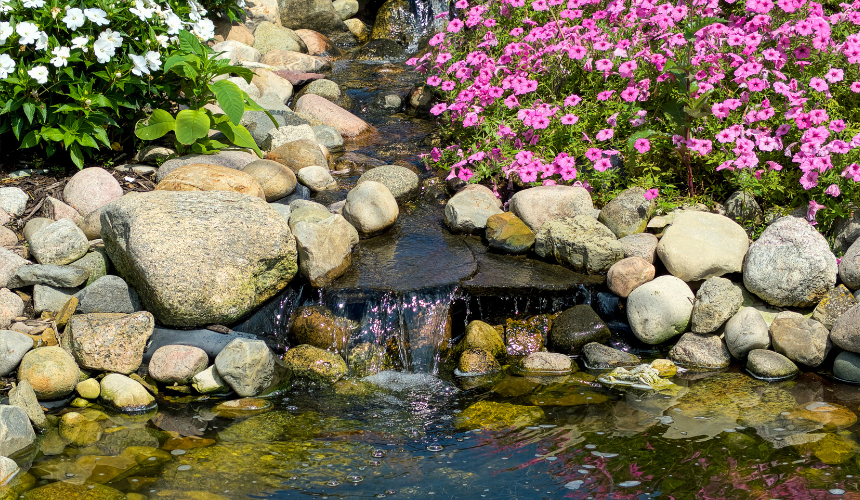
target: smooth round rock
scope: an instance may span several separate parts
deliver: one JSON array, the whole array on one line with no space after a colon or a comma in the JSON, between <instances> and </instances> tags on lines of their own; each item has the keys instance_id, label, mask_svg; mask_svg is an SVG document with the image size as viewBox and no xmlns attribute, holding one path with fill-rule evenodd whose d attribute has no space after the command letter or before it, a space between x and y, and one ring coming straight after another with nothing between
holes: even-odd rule
<instances>
[{"instance_id":1,"label":"smooth round rock","mask_svg":"<svg viewBox=\"0 0 860 500\"><path fill-rule=\"evenodd\" d=\"M860 305L855 305L836 319L832 328L830 338L833 344L847 351L856 352L860 353Z\"/></svg>"},{"instance_id":2,"label":"smooth round rock","mask_svg":"<svg viewBox=\"0 0 860 500\"><path fill-rule=\"evenodd\" d=\"M535 244L535 234L523 221L510 212L506 212L489 216L486 222L485 235L490 248L512 254L519 254L526 253Z\"/></svg>"},{"instance_id":3,"label":"smooth round rock","mask_svg":"<svg viewBox=\"0 0 860 500\"><path fill-rule=\"evenodd\" d=\"M545 375L549 374L556 375L560 375L570 373L576 369L570 358L562 354L547 352L536 352L530 354L523 359L519 366L522 375Z\"/></svg>"},{"instance_id":4,"label":"smooth round rock","mask_svg":"<svg viewBox=\"0 0 860 500\"><path fill-rule=\"evenodd\" d=\"M353 188L347 196L346 203L343 208L343 215L358 231L362 237L368 237L382 233L395 223L399 214L399 209L396 200L384 184L373 181L367 181Z\"/></svg>"},{"instance_id":5,"label":"smooth round rock","mask_svg":"<svg viewBox=\"0 0 860 500\"><path fill-rule=\"evenodd\" d=\"M729 350L735 358L742 359L753 349L767 349L770 345L769 327L759 311L752 307L743 307L725 323L724 332L726 343Z\"/></svg>"},{"instance_id":6,"label":"smooth round rock","mask_svg":"<svg viewBox=\"0 0 860 500\"><path fill-rule=\"evenodd\" d=\"M33 348L33 339L22 333L10 330L0 330L0 377L5 377L14 371L28 351Z\"/></svg>"},{"instance_id":7,"label":"smooth round rock","mask_svg":"<svg viewBox=\"0 0 860 500\"><path fill-rule=\"evenodd\" d=\"M100 394L100 384L96 379L90 378L80 382L76 386L76 390L79 395L83 398L88 399L96 399Z\"/></svg>"},{"instance_id":8,"label":"smooth round rock","mask_svg":"<svg viewBox=\"0 0 860 500\"><path fill-rule=\"evenodd\" d=\"M713 277L706 280L697 291L691 318L692 326L691 331L698 333L711 333L716 331L740 309L743 299L741 288L727 279L718 277Z\"/></svg>"},{"instance_id":9,"label":"smooth round rock","mask_svg":"<svg viewBox=\"0 0 860 500\"><path fill-rule=\"evenodd\" d=\"M280 163L291 169L296 173L305 168L311 166L321 166L325 167L329 164L326 157L315 140L301 139L284 144L273 149L267 153L266 158Z\"/></svg>"},{"instance_id":10,"label":"smooth round rock","mask_svg":"<svg viewBox=\"0 0 860 500\"><path fill-rule=\"evenodd\" d=\"M341 379L347 372L347 365L341 356L309 345L303 344L290 349L284 357L283 361L287 368L291 370L294 376L302 380L318 385L331 385Z\"/></svg>"},{"instance_id":11,"label":"smooth round rock","mask_svg":"<svg viewBox=\"0 0 860 500\"><path fill-rule=\"evenodd\" d=\"M63 349L57 346L38 348L27 353L22 360L18 372L18 381L25 380L30 383L39 399L44 400L57 399L72 393L79 379L79 369L73 357Z\"/></svg>"},{"instance_id":12,"label":"smooth round rock","mask_svg":"<svg viewBox=\"0 0 860 500\"><path fill-rule=\"evenodd\" d=\"M839 277L846 286L852 290L860 289L860 239L856 239L848 248L838 265L838 271Z\"/></svg>"},{"instance_id":13,"label":"smooth round rock","mask_svg":"<svg viewBox=\"0 0 860 500\"><path fill-rule=\"evenodd\" d=\"M150 394L140 383L130 378L120 374L110 373L101 380L100 395L101 399L121 411L133 412L147 409L151 407L154 402L154 398Z\"/></svg>"},{"instance_id":14,"label":"smooth round rock","mask_svg":"<svg viewBox=\"0 0 860 500\"><path fill-rule=\"evenodd\" d=\"M618 240L621 243L625 258L634 257L639 257L645 260L650 264L654 264L656 256L656 250L659 240L654 234L648 233L639 233L623 237Z\"/></svg>"},{"instance_id":15,"label":"smooth round rock","mask_svg":"<svg viewBox=\"0 0 860 500\"><path fill-rule=\"evenodd\" d=\"M458 364L458 369L465 374L484 374L493 373L501 370L501 366L491 354L481 349L471 348L463 352L460 357Z\"/></svg>"},{"instance_id":16,"label":"smooth round rock","mask_svg":"<svg viewBox=\"0 0 860 500\"><path fill-rule=\"evenodd\" d=\"M338 130L344 139L354 139L358 137L375 133L376 129L368 123L325 98L314 94L305 94L296 101L294 112L307 115L317 120L323 124L331 126Z\"/></svg>"},{"instance_id":17,"label":"smooth round rock","mask_svg":"<svg viewBox=\"0 0 860 500\"><path fill-rule=\"evenodd\" d=\"M635 366L641 363L640 358L634 354L616 349L594 342L585 345L582 349L582 354L589 369L609 369L617 367Z\"/></svg>"},{"instance_id":18,"label":"smooth round rock","mask_svg":"<svg viewBox=\"0 0 860 500\"><path fill-rule=\"evenodd\" d=\"M721 215L695 211L685 211L676 217L671 226L666 230L657 247L657 253L669 272L673 275L687 282L701 280L729 273L742 271L745 256L749 247L749 238L744 229L734 221Z\"/></svg>"},{"instance_id":19,"label":"smooth round rock","mask_svg":"<svg viewBox=\"0 0 860 500\"><path fill-rule=\"evenodd\" d=\"M27 204L30 198L28 194L18 187L2 187L0 190L0 210L9 214L17 216L23 215Z\"/></svg>"},{"instance_id":20,"label":"smooth round rock","mask_svg":"<svg viewBox=\"0 0 860 500\"><path fill-rule=\"evenodd\" d=\"M63 197L66 202L78 211L84 217L94 210L107 204L123 195L123 191L118 181L105 169L98 167L90 167L82 170L73 175L63 190Z\"/></svg>"},{"instance_id":21,"label":"smooth round rock","mask_svg":"<svg viewBox=\"0 0 860 500\"><path fill-rule=\"evenodd\" d=\"M847 351L843 351L838 354L834 360L833 367L833 373L836 378L855 383L860 383L860 354Z\"/></svg>"},{"instance_id":22,"label":"smooth round rock","mask_svg":"<svg viewBox=\"0 0 860 500\"><path fill-rule=\"evenodd\" d=\"M158 348L153 354L148 366L148 372L156 381L167 384L174 384L187 385L195 375L206 368L208 364L208 356L205 351L197 347L180 345L169 345Z\"/></svg>"},{"instance_id":23,"label":"smooth round rock","mask_svg":"<svg viewBox=\"0 0 860 500\"><path fill-rule=\"evenodd\" d=\"M297 175L297 180L315 192L318 192L337 188L337 183L331 175L328 168L315 165L305 167L300 170Z\"/></svg>"},{"instance_id":24,"label":"smooth round rock","mask_svg":"<svg viewBox=\"0 0 860 500\"><path fill-rule=\"evenodd\" d=\"M198 163L179 167L167 174L158 184L155 189L163 191L231 191L250 195L265 199L265 194L263 189L251 175L242 171L217 165Z\"/></svg>"},{"instance_id":25,"label":"smooth round rock","mask_svg":"<svg viewBox=\"0 0 860 500\"><path fill-rule=\"evenodd\" d=\"M525 189L516 193L510 200L510 210L522 220L536 233L546 221L558 217L572 217L576 215L592 215L594 208L590 193L582 187L562 186L542 186Z\"/></svg>"},{"instance_id":26,"label":"smooth round rock","mask_svg":"<svg viewBox=\"0 0 860 500\"><path fill-rule=\"evenodd\" d=\"M654 266L641 257L634 256L625 258L617 262L610 267L607 273L607 284L610 290L617 295L624 298L628 297L631 292L641 285L650 281L654 278L656 270Z\"/></svg>"},{"instance_id":27,"label":"smooth round rock","mask_svg":"<svg viewBox=\"0 0 860 500\"><path fill-rule=\"evenodd\" d=\"M763 217L763 213L761 208L752 194L741 191L734 191L725 202L726 216L736 221L741 224L761 224Z\"/></svg>"},{"instance_id":28,"label":"smooth round rock","mask_svg":"<svg viewBox=\"0 0 860 500\"><path fill-rule=\"evenodd\" d=\"M769 226L750 247L743 269L744 284L747 289L769 304L780 307L810 307L815 305L835 286L837 273L837 262L825 238L804 219L789 216L781 218Z\"/></svg>"},{"instance_id":29,"label":"smooth round rock","mask_svg":"<svg viewBox=\"0 0 860 500\"><path fill-rule=\"evenodd\" d=\"M84 256L90 247L87 237L75 223L68 219L62 219L44 227L30 237L30 250L37 261L41 264L65 265L73 262Z\"/></svg>"},{"instance_id":30,"label":"smooth round rock","mask_svg":"<svg viewBox=\"0 0 860 500\"><path fill-rule=\"evenodd\" d=\"M623 258L623 249L612 231L598 221L591 215L578 215L571 217L564 217L551 219L542 224L540 229L536 232L535 253L542 258L550 258L577 271L594 274L607 272L612 265Z\"/></svg>"},{"instance_id":31,"label":"smooth round rock","mask_svg":"<svg viewBox=\"0 0 860 500\"><path fill-rule=\"evenodd\" d=\"M697 369L719 369L727 367L731 360L730 354L724 340L717 335L688 332L684 334L675 346L670 350L669 357L675 363Z\"/></svg>"},{"instance_id":32,"label":"smooth round rock","mask_svg":"<svg viewBox=\"0 0 860 500\"><path fill-rule=\"evenodd\" d=\"M798 313L785 311L778 314L770 326L770 334L774 351L784 355L793 361L812 367L817 367L823 362L829 352L832 345L829 332L820 322L807 318Z\"/></svg>"},{"instance_id":33,"label":"smooth round rock","mask_svg":"<svg viewBox=\"0 0 860 500\"><path fill-rule=\"evenodd\" d=\"M222 379L238 394L243 397L255 396L272 382L272 378L275 368L275 358L265 342L258 340L252 340L237 338L230 342L218 355L215 360L215 366Z\"/></svg>"},{"instance_id":34,"label":"smooth round rock","mask_svg":"<svg viewBox=\"0 0 860 500\"><path fill-rule=\"evenodd\" d=\"M798 367L788 358L776 352L763 349L755 349L749 352L746 365L747 370L757 378L766 379L780 379L789 377L799 373Z\"/></svg>"},{"instance_id":35,"label":"smooth round rock","mask_svg":"<svg viewBox=\"0 0 860 500\"><path fill-rule=\"evenodd\" d=\"M627 317L634 334L639 340L649 344L658 344L686 331L689 325L693 307L694 294L687 284L679 278L672 276L661 276L636 288L628 297L627 308Z\"/></svg>"},{"instance_id":36,"label":"smooth round rock","mask_svg":"<svg viewBox=\"0 0 860 500\"><path fill-rule=\"evenodd\" d=\"M27 242L30 242L32 235L36 234L38 231L47 226L55 222L54 220L43 217L34 217L28 221L24 227L23 232L24 237Z\"/></svg>"},{"instance_id":37,"label":"smooth round rock","mask_svg":"<svg viewBox=\"0 0 860 500\"><path fill-rule=\"evenodd\" d=\"M572 307L559 314L553 321L549 333L549 342L552 349L563 354L575 355L580 353L583 346L591 342L604 343L609 341L611 334L605 323L589 305L581 304Z\"/></svg>"},{"instance_id":38,"label":"smooth round rock","mask_svg":"<svg viewBox=\"0 0 860 500\"><path fill-rule=\"evenodd\" d=\"M495 357L503 356L506 351L504 341L498 331L490 325L484 322L477 320L472 320L466 327L465 336L455 350L460 351L464 351L471 348L481 349L488 352Z\"/></svg>"},{"instance_id":39,"label":"smooth round rock","mask_svg":"<svg viewBox=\"0 0 860 500\"><path fill-rule=\"evenodd\" d=\"M454 232L469 233L486 228L488 217L504 213L497 205L497 197L478 190L465 190L458 193L447 202L444 214L446 225Z\"/></svg>"},{"instance_id":40,"label":"smooth round rock","mask_svg":"<svg viewBox=\"0 0 860 500\"><path fill-rule=\"evenodd\" d=\"M295 189L297 181L295 174L288 168L280 163L270 160L261 159L252 162L245 166L242 170L253 178L260 186L263 190L265 198L269 203L285 197L292 193Z\"/></svg>"},{"instance_id":41,"label":"smooth round rock","mask_svg":"<svg viewBox=\"0 0 860 500\"><path fill-rule=\"evenodd\" d=\"M407 201L417 196L420 188L420 180L417 174L408 168L396 165L384 165L372 169L363 173L357 182L357 185L367 181L373 181L378 182L386 186L398 202Z\"/></svg>"},{"instance_id":42,"label":"smooth round rock","mask_svg":"<svg viewBox=\"0 0 860 500\"><path fill-rule=\"evenodd\" d=\"M645 189L640 187L634 187L623 191L603 207L598 219L620 238L645 231L648 222L656 207L656 201L645 199Z\"/></svg>"}]
</instances>

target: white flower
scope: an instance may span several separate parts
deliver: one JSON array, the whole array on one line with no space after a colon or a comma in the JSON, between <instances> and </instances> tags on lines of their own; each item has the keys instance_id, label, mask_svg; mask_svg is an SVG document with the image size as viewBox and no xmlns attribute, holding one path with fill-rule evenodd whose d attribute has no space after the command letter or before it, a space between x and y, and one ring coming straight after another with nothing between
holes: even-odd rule
<instances>
[{"instance_id":1,"label":"white flower","mask_svg":"<svg viewBox=\"0 0 860 500\"><path fill-rule=\"evenodd\" d=\"M98 36L99 40L105 40L111 43L113 47L118 48L122 46L123 40L121 34L110 29L107 29Z\"/></svg>"},{"instance_id":2,"label":"white flower","mask_svg":"<svg viewBox=\"0 0 860 500\"><path fill-rule=\"evenodd\" d=\"M93 46L94 53L99 63L106 64L115 54L116 47L109 41L100 37L98 40L96 40Z\"/></svg>"},{"instance_id":3,"label":"white flower","mask_svg":"<svg viewBox=\"0 0 860 500\"><path fill-rule=\"evenodd\" d=\"M140 20L144 21L148 19L152 16L153 10L146 8L141 0L135 0L134 6L128 10L133 14L137 15L140 19Z\"/></svg>"},{"instance_id":4,"label":"white flower","mask_svg":"<svg viewBox=\"0 0 860 500\"><path fill-rule=\"evenodd\" d=\"M46 50L48 45L48 36L44 31L40 31L37 35L35 46L36 50Z\"/></svg>"},{"instance_id":5,"label":"white flower","mask_svg":"<svg viewBox=\"0 0 860 500\"><path fill-rule=\"evenodd\" d=\"M84 25L86 19L82 10L78 8L72 8L67 11L65 16L62 20L66 25L69 30L75 31L79 28Z\"/></svg>"},{"instance_id":6,"label":"white flower","mask_svg":"<svg viewBox=\"0 0 860 500\"><path fill-rule=\"evenodd\" d=\"M70 57L70 47L55 47L52 51L55 57L50 60L50 63L59 68L67 65L68 58Z\"/></svg>"},{"instance_id":7,"label":"white flower","mask_svg":"<svg viewBox=\"0 0 860 500\"><path fill-rule=\"evenodd\" d=\"M16 29L17 34L20 35L19 44L23 45L27 45L35 43L40 33L38 28L35 24L28 22L22 22L17 24Z\"/></svg>"},{"instance_id":8,"label":"white flower","mask_svg":"<svg viewBox=\"0 0 860 500\"><path fill-rule=\"evenodd\" d=\"M203 40L209 40L214 38L214 23L209 19L202 19L193 25L192 30L196 36Z\"/></svg>"},{"instance_id":9,"label":"white flower","mask_svg":"<svg viewBox=\"0 0 860 500\"><path fill-rule=\"evenodd\" d=\"M0 13L5 13L10 11L14 8L10 5L10 0L0 0Z\"/></svg>"},{"instance_id":10,"label":"white flower","mask_svg":"<svg viewBox=\"0 0 860 500\"><path fill-rule=\"evenodd\" d=\"M5 44L8 37L12 35L14 31L9 22L0 22L0 44Z\"/></svg>"},{"instance_id":11,"label":"white flower","mask_svg":"<svg viewBox=\"0 0 860 500\"><path fill-rule=\"evenodd\" d=\"M45 0L23 0L22 5L26 8L40 8L45 4Z\"/></svg>"},{"instance_id":12,"label":"white flower","mask_svg":"<svg viewBox=\"0 0 860 500\"><path fill-rule=\"evenodd\" d=\"M109 24L105 11L99 8L91 8L83 10L85 15L91 22L101 26Z\"/></svg>"},{"instance_id":13,"label":"white flower","mask_svg":"<svg viewBox=\"0 0 860 500\"><path fill-rule=\"evenodd\" d=\"M168 34L175 35L179 33L183 28L183 24L181 20L177 15L172 12L167 13L165 18L165 22L168 28Z\"/></svg>"},{"instance_id":14,"label":"white flower","mask_svg":"<svg viewBox=\"0 0 860 500\"><path fill-rule=\"evenodd\" d=\"M156 38L157 42L159 43L161 47L166 48L168 47L169 43L169 39L170 38L165 35L157 35Z\"/></svg>"},{"instance_id":15,"label":"white flower","mask_svg":"<svg viewBox=\"0 0 860 500\"><path fill-rule=\"evenodd\" d=\"M145 57L133 54L129 54L129 56L132 61L134 66L131 71L134 75L141 76L144 74L150 75L150 72L147 66L147 62Z\"/></svg>"},{"instance_id":16,"label":"white flower","mask_svg":"<svg viewBox=\"0 0 860 500\"><path fill-rule=\"evenodd\" d=\"M74 37L71 41L72 43L71 49L80 49L85 53L88 51L87 44L89 41L89 37L85 36Z\"/></svg>"},{"instance_id":17,"label":"white flower","mask_svg":"<svg viewBox=\"0 0 860 500\"><path fill-rule=\"evenodd\" d=\"M0 79L4 79L8 77L10 73L14 71L16 64L14 60L7 54L3 53L4 54L0 54Z\"/></svg>"},{"instance_id":18,"label":"white flower","mask_svg":"<svg viewBox=\"0 0 860 500\"><path fill-rule=\"evenodd\" d=\"M37 83L41 85L47 83L48 75L48 70L45 66L41 65L33 68L27 71L28 75L32 78L36 80Z\"/></svg>"},{"instance_id":19,"label":"white flower","mask_svg":"<svg viewBox=\"0 0 860 500\"><path fill-rule=\"evenodd\" d=\"M160 53L153 51L148 51L145 55L146 62L150 70L155 71L159 70L161 68L162 62L160 59Z\"/></svg>"},{"instance_id":20,"label":"white flower","mask_svg":"<svg viewBox=\"0 0 860 500\"><path fill-rule=\"evenodd\" d=\"M201 6L197 1L193 0L189 0L189 5L191 8L191 13L189 14L189 18L194 21L199 21L203 20L207 13L206 9Z\"/></svg>"}]
</instances>

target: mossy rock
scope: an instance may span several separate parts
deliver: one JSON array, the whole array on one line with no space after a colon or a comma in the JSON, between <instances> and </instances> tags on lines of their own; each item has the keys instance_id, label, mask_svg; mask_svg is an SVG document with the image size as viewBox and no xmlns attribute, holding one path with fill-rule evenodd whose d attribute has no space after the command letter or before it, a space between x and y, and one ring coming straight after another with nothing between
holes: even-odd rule
<instances>
[{"instance_id":1,"label":"mossy rock","mask_svg":"<svg viewBox=\"0 0 860 500\"><path fill-rule=\"evenodd\" d=\"M534 424L544 418L544 411L540 408L536 407L486 401L481 401L470 406L458 415L455 422L458 428L469 429L479 428L488 429L499 429L509 427L522 427Z\"/></svg>"},{"instance_id":2,"label":"mossy rock","mask_svg":"<svg viewBox=\"0 0 860 500\"><path fill-rule=\"evenodd\" d=\"M540 385L538 382L530 380L529 378L511 375L508 375L492 387L492 391L503 397L510 398L518 397L530 394Z\"/></svg>"},{"instance_id":3,"label":"mossy rock","mask_svg":"<svg viewBox=\"0 0 860 500\"><path fill-rule=\"evenodd\" d=\"M794 448L803 453L809 452L823 463L830 465L842 464L847 462L860 452L860 446L850 433L846 432L838 433L826 433L819 439Z\"/></svg>"},{"instance_id":4,"label":"mossy rock","mask_svg":"<svg viewBox=\"0 0 860 500\"><path fill-rule=\"evenodd\" d=\"M524 356L542 350L546 344L554 315L544 314L534 316L521 320L510 318L506 320L505 327L505 338L507 354L513 356Z\"/></svg>"},{"instance_id":5,"label":"mossy rock","mask_svg":"<svg viewBox=\"0 0 860 500\"><path fill-rule=\"evenodd\" d=\"M352 376L359 377L364 377L376 374L384 370L388 370L393 368L393 364L384 346L368 342L364 342L350 349L349 354L349 368Z\"/></svg>"},{"instance_id":6,"label":"mossy rock","mask_svg":"<svg viewBox=\"0 0 860 500\"><path fill-rule=\"evenodd\" d=\"M303 381L318 385L330 385L335 383L347 373L347 366L344 360L337 354L304 344L294 347L288 351L283 360L286 367L291 371L293 376Z\"/></svg>"},{"instance_id":7,"label":"mossy rock","mask_svg":"<svg viewBox=\"0 0 860 500\"><path fill-rule=\"evenodd\" d=\"M501 367L494 357L488 352L482 349L475 348L471 348L464 351L460 357L458 365L459 371L465 374L482 375L500 371Z\"/></svg>"},{"instance_id":8,"label":"mossy rock","mask_svg":"<svg viewBox=\"0 0 860 500\"><path fill-rule=\"evenodd\" d=\"M31 473L18 473L9 483L3 486L0 486L0 500L18 500L24 492L31 490L36 483L36 479Z\"/></svg>"},{"instance_id":9,"label":"mossy rock","mask_svg":"<svg viewBox=\"0 0 860 500\"><path fill-rule=\"evenodd\" d=\"M234 418L251 416L265 412L273 408L273 404L269 401L259 398L241 398L241 399L226 401L218 404L211 410L220 417L227 418Z\"/></svg>"},{"instance_id":10,"label":"mossy rock","mask_svg":"<svg viewBox=\"0 0 860 500\"><path fill-rule=\"evenodd\" d=\"M481 321L476 320L469 323L466 328L465 336L457 345L454 349L454 354L459 354L470 348L482 349L497 358L506 354L505 344L502 337L494 327Z\"/></svg>"},{"instance_id":11,"label":"mossy rock","mask_svg":"<svg viewBox=\"0 0 860 500\"><path fill-rule=\"evenodd\" d=\"M101 484L74 484L66 482L56 482L28 491L21 496L21 500L125 500L126 496L118 490Z\"/></svg>"},{"instance_id":12,"label":"mossy rock","mask_svg":"<svg viewBox=\"0 0 860 500\"><path fill-rule=\"evenodd\" d=\"M800 405L792 409L790 418L797 419L801 419L817 423L823 425L824 430L830 431L847 428L853 425L857 422L857 416L849 409L837 404L820 402L814 402Z\"/></svg>"},{"instance_id":13,"label":"mossy rock","mask_svg":"<svg viewBox=\"0 0 860 500\"><path fill-rule=\"evenodd\" d=\"M336 317L328 308L321 306L298 307L292 328L292 332L297 344L306 344L321 349L328 350L338 353L343 353L348 342L351 331L355 329L357 325L352 321L345 318Z\"/></svg>"}]
</instances>

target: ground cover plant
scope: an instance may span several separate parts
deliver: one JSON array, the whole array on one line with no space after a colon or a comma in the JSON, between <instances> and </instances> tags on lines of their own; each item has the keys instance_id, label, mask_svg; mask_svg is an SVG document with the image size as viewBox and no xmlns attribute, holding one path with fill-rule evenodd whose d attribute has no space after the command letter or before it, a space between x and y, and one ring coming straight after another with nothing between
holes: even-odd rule
<instances>
[{"instance_id":1,"label":"ground cover plant","mask_svg":"<svg viewBox=\"0 0 860 500\"><path fill-rule=\"evenodd\" d=\"M15 146L22 148L44 148L48 156L63 150L80 169L87 157L100 148L118 148L132 140L136 122L156 110L167 110L179 105L194 106L196 97L182 93L192 75L188 72L168 71L170 56L194 57L195 43L212 39L215 33L212 13L195 0L138 0L117 2L106 0L0 0L0 134L13 134ZM233 0L210 0L205 4L235 16L239 5Z\"/></svg>"},{"instance_id":2,"label":"ground cover plant","mask_svg":"<svg viewBox=\"0 0 860 500\"><path fill-rule=\"evenodd\" d=\"M480 2L459 1L445 31L430 39L431 51L409 62L428 74L426 82L442 98L430 111L439 117L453 145L429 152L428 159L468 182L485 181L497 187L515 182L527 185L578 183L592 190L603 201L622 188L637 184L648 189L647 196L706 195L721 201L734 189L748 190L769 205L804 206L809 221L826 227L858 201L860 130L860 2L824 5L806 0L693 0L671 3L659 0L495 0Z\"/></svg>"}]
</instances>

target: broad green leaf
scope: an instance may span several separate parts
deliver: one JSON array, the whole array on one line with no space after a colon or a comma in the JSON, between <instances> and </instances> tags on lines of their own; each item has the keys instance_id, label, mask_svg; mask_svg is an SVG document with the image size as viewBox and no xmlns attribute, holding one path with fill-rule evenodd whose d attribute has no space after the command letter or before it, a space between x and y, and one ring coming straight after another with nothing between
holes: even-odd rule
<instances>
[{"instance_id":1,"label":"broad green leaf","mask_svg":"<svg viewBox=\"0 0 860 500\"><path fill-rule=\"evenodd\" d=\"M23 103L22 107L25 114L29 122L32 123L36 107L34 103L28 101Z\"/></svg>"},{"instance_id":2,"label":"broad green leaf","mask_svg":"<svg viewBox=\"0 0 860 500\"><path fill-rule=\"evenodd\" d=\"M39 141L39 138L35 130L31 130L24 138L21 142L20 148L29 148L37 145Z\"/></svg>"},{"instance_id":3,"label":"broad green leaf","mask_svg":"<svg viewBox=\"0 0 860 500\"><path fill-rule=\"evenodd\" d=\"M78 142L83 146L98 149L98 145L95 141L91 135L84 133L79 137Z\"/></svg>"},{"instance_id":4,"label":"broad green leaf","mask_svg":"<svg viewBox=\"0 0 860 500\"><path fill-rule=\"evenodd\" d=\"M57 108L55 112L58 113L69 113L81 111L82 109L81 107L77 105L64 104Z\"/></svg>"},{"instance_id":5,"label":"broad green leaf","mask_svg":"<svg viewBox=\"0 0 860 500\"><path fill-rule=\"evenodd\" d=\"M217 125L217 130L221 131L229 141L237 146L244 148L250 148L254 150L260 158L263 156L256 143L248 130L243 125L235 125L230 122L222 122Z\"/></svg>"},{"instance_id":6,"label":"broad green leaf","mask_svg":"<svg viewBox=\"0 0 860 500\"><path fill-rule=\"evenodd\" d=\"M247 82L250 83L254 75L253 71L250 69L245 67L232 65L226 65L218 68L215 72L214 77L222 74L234 74L242 78Z\"/></svg>"},{"instance_id":7,"label":"broad green leaf","mask_svg":"<svg viewBox=\"0 0 860 500\"><path fill-rule=\"evenodd\" d=\"M245 106L243 92L236 84L227 80L221 80L209 85L210 90L215 94L218 104L224 111L226 115L234 125L238 125L243 115Z\"/></svg>"},{"instance_id":8,"label":"broad green leaf","mask_svg":"<svg viewBox=\"0 0 860 500\"><path fill-rule=\"evenodd\" d=\"M278 122L274 118L270 112L260 106L248 96L248 94L243 91L243 96L246 103L245 110L261 111L265 113L271 120L275 127L279 126Z\"/></svg>"},{"instance_id":9,"label":"broad green leaf","mask_svg":"<svg viewBox=\"0 0 860 500\"><path fill-rule=\"evenodd\" d=\"M64 135L62 131L56 128L48 127L43 127L39 134L45 139L51 141L59 142L63 140Z\"/></svg>"},{"instance_id":10,"label":"broad green leaf","mask_svg":"<svg viewBox=\"0 0 860 500\"><path fill-rule=\"evenodd\" d=\"M179 39L180 49L185 52L201 55L205 52L196 36L191 32L183 30L179 32L178 37Z\"/></svg>"},{"instance_id":11,"label":"broad green leaf","mask_svg":"<svg viewBox=\"0 0 860 500\"><path fill-rule=\"evenodd\" d=\"M176 117L175 130L176 137L179 142L186 145L192 144L197 140L201 138L207 137L210 127L210 121L204 110L195 110L187 109L179 112Z\"/></svg>"},{"instance_id":12,"label":"broad green leaf","mask_svg":"<svg viewBox=\"0 0 860 500\"><path fill-rule=\"evenodd\" d=\"M78 144L74 143L69 147L69 151L71 159L76 166L80 169L83 169L83 155Z\"/></svg>"},{"instance_id":13,"label":"broad green leaf","mask_svg":"<svg viewBox=\"0 0 860 500\"><path fill-rule=\"evenodd\" d=\"M176 122L172 116L166 111L158 109L153 111L152 115L148 119L139 121L134 134L139 138L145 140L154 140L162 137L174 129Z\"/></svg>"},{"instance_id":14,"label":"broad green leaf","mask_svg":"<svg viewBox=\"0 0 860 500\"><path fill-rule=\"evenodd\" d=\"M110 142L105 129L101 127L97 126L93 128L93 135L106 146L110 147Z\"/></svg>"}]
</instances>

